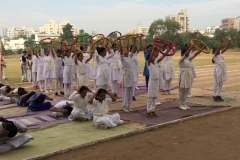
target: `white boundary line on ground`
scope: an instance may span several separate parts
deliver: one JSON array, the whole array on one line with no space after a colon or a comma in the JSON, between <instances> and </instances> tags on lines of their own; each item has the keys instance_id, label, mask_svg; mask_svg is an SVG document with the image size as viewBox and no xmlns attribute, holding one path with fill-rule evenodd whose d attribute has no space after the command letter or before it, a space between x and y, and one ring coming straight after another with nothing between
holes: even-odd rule
<instances>
[{"instance_id":1,"label":"white boundary line on ground","mask_svg":"<svg viewBox=\"0 0 240 160\"><path fill-rule=\"evenodd\" d=\"M42 155L30 158L24 160L37 160L45 158L58 154L64 153L72 150L81 148L93 145L95 144L104 142L119 138L126 137L139 133L140 133L153 130L169 125L174 124L185 121L191 119L193 119L206 116L209 115L215 114L221 112L227 111L235 108L239 108L240 106L235 106L231 107L228 107L221 109L205 113L192 116L180 119L179 119L164 123L152 126L141 129L135 130L137 131L132 131L127 133L121 134L111 137L105 138L90 142L79 145L72 147L71 147L57 151Z\"/></svg>"}]
</instances>

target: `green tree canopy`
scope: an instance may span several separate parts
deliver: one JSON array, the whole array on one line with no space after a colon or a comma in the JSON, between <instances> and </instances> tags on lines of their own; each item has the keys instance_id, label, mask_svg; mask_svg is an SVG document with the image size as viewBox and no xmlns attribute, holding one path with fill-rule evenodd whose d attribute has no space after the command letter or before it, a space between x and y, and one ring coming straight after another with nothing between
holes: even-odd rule
<instances>
[{"instance_id":1,"label":"green tree canopy","mask_svg":"<svg viewBox=\"0 0 240 160\"><path fill-rule=\"evenodd\" d=\"M69 24L67 24L62 28L63 30L63 35L62 33L60 37L63 38L64 38L68 36L73 36L73 34L72 30L73 26L72 25L68 23Z\"/></svg>"}]
</instances>

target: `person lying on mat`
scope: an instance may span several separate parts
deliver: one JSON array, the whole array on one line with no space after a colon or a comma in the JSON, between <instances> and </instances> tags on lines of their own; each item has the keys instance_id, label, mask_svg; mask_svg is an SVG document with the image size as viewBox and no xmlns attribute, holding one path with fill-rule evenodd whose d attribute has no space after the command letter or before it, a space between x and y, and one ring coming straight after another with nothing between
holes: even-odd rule
<instances>
[{"instance_id":1,"label":"person lying on mat","mask_svg":"<svg viewBox=\"0 0 240 160\"><path fill-rule=\"evenodd\" d=\"M74 104L74 102L72 101L67 101L66 100L58 102L55 106L50 108L50 111L52 111L52 115L56 117L60 117L69 116L71 113L73 109L72 107Z\"/></svg>"},{"instance_id":2,"label":"person lying on mat","mask_svg":"<svg viewBox=\"0 0 240 160\"><path fill-rule=\"evenodd\" d=\"M82 121L91 120L93 118L93 114L92 110L88 108L88 102L91 97L92 97L93 93L90 92L92 92L89 88L85 86L82 86L78 89L79 90L74 92L70 95L69 100L74 101L74 106L73 110L71 114L68 118L70 120L75 120Z\"/></svg>"},{"instance_id":3,"label":"person lying on mat","mask_svg":"<svg viewBox=\"0 0 240 160\"><path fill-rule=\"evenodd\" d=\"M49 97L42 93L38 92L37 92L31 96L27 102L29 104L28 107L28 111L38 111L49 110L51 107L51 103L49 102L45 102L43 101L48 100L52 101L53 99Z\"/></svg>"},{"instance_id":4,"label":"person lying on mat","mask_svg":"<svg viewBox=\"0 0 240 160\"><path fill-rule=\"evenodd\" d=\"M10 150L15 149L29 142L33 139L33 137L27 134L16 135L18 134L16 133L26 133L27 131L27 130L26 126L22 125L22 124L15 120L7 120L2 117L0 117L0 153L2 153Z\"/></svg>"},{"instance_id":5,"label":"person lying on mat","mask_svg":"<svg viewBox=\"0 0 240 160\"><path fill-rule=\"evenodd\" d=\"M109 109L108 104L109 103L115 102L116 100L115 96L111 93L107 91L104 89L99 89L90 99L88 102L93 105L93 114L94 112L93 120L94 126L100 129L105 129L115 127L119 124L123 124L125 122L122 120L120 120L120 115L117 113L111 114L113 115L108 114ZM106 98L107 93L111 98Z\"/></svg>"},{"instance_id":6,"label":"person lying on mat","mask_svg":"<svg viewBox=\"0 0 240 160\"><path fill-rule=\"evenodd\" d=\"M0 84L0 101L11 101L13 103L16 101L14 99L7 96L12 90L12 88L8 85L6 85Z\"/></svg>"},{"instance_id":7,"label":"person lying on mat","mask_svg":"<svg viewBox=\"0 0 240 160\"><path fill-rule=\"evenodd\" d=\"M18 88L14 89L7 94L6 96L11 98L11 101L18 104L20 106L25 106L26 102L30 97L30 96L25 95L29 93L23 88L21 87Z\"/></svg>"}]
</instances>

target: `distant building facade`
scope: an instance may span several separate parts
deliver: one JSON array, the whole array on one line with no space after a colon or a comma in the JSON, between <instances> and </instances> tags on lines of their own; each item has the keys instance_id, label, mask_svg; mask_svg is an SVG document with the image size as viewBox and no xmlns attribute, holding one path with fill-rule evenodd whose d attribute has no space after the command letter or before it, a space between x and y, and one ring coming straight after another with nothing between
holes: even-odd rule
<instances>
[{"instance_id":1,"label":"distant building facade","mask_svg":"<svg viewBox=\"0 0 240 160\"><path fill-rule=\"evenodd\" d=\"M226 19L222 19L221 27L223 30L227 30L231 28L232 28L232 27L234 23L234 18L224 18Z\"/></svg>"},{"instance_id":2,"label":"distant building facade","mask_svg":"<svg viewBox=\"0 0 240 160\"><path fill-rule=\"evenodd\" d=\"M127 33L129 34L133 34L137 33L145 35L145 36L148 35L149 27L145 27L139 24L137 26L133 28L129 28Z\"/></svg>"}]
</instances>

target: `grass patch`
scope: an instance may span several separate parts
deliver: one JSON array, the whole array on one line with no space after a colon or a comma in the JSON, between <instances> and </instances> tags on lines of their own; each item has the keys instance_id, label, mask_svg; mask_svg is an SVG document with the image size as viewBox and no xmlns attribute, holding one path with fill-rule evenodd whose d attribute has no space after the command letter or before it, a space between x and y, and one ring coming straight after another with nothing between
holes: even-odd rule
<instances>
[{"instance_id":1,"label":"grass patch","mask_svg":"<svg viewBox=\"0 0 240 160\"><path fill-rule=\"evenodd\" d=\"M9 79L7 80L9 84L17 83L21 82L21 72L20 63L19 61L20 55L12 55L10 56L6 56L4 57L7 63L7 67L5 70L6 77ZM211 54L201 54L193 60L195 66L199 66L212 65L212 60L211 62L212 56ZM224 53L225 62L228 64L234 63L238 63L240 59L239 56L240 56L240 52L228 52ZM180 58L180 52L178 51L173 57L174 64L175 68L178 68L178 62ZM139 55L140 64L141 70L139 71L143 71L143 69L145 61L144 59L143 52L140 52ZM1 82L5 83L4 81Z\"/></svg>"}]
</instances>

